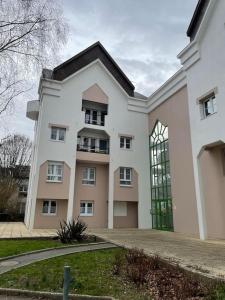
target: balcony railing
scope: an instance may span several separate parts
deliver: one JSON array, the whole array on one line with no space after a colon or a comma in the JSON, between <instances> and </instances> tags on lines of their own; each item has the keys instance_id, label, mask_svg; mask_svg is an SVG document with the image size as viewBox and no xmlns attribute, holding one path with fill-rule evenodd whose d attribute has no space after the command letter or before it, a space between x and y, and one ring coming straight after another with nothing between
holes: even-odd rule
<instances>
[{"instance_id":1,"label":"balcony railing","mask_svg":"<svg viewBox=\"0 0 225 300\"><path fill-rule=\"evenodd\" d=\"M96 118L98 119L91 118L91 116L87 114L85 114L85 123L88 124L103 126L105 125L105 119L103 118L104 119L100 118L102 119Z\"/></svg>"},{"instance_id":2,"label":"balcony railing","mask_svg":"<svg viewBox=\"0 0 225 300\"><path fill-rule=\"evenodd\" d=\"M109 149L108 145L107 147L103 147L93 146L95 145L91 146L86 144L81 144L81 143L77 145L77 151L89 152L94 153L105 154L109 154Z\"/></svg>"}]
</instances>

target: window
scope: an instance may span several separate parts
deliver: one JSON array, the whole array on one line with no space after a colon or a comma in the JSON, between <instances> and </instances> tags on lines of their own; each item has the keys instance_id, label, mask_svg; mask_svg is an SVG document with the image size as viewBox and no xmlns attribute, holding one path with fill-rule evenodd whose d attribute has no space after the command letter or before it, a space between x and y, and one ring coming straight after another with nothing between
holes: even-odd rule
<instances>
[{"instance_id":1,"label":"window","mask_svg":"<svg viewBox=\"0 0 225 300\"><path fill-rule=\"evenodd\" d=\"M59 162L48 162L48 167L47 180L50 181L56 182L60 182L62 181L63 173L63 163Z\"/></svg>"},{"instance_id":2,"label":"window","mask_svg":"<svg viewBox=\"0 0 225 300\"><path fill-rule=\"evenodd\" d=\"M123 149L131 149L131 142L132 138L130 137L125 137L121 136L120 139L120 148Z\"/></svg>"},{"instance_id":3,"label":"window","mask_svg":"<svg viewBox=\"0 0 225 300\"><path fill-rule=\"evenodd\" d=\"M43 200L42 213L45 214L52 215L56 215L56 201L50 200L45 200L44 202Z\"/></svg>"},{"instance_id":4,"label":"window","mask_svg":"<svg viewBox=\"0 0 225 300\"><path fill-rule=\"evenodd\" d=\"M126 217L127 215L127 202L119 201L114 201L114 212L113 210L114 214L112 215L119 217Z\"/></svg>"},{"instance_id":5,"label":"window","mask_svg":"<svg viewBox=\"0 0 225 300\"><path fill-rule=\"evenodd\" d=\"M28 186L26 185L21 185L19 188L19 192L26 193L28 190Z\"/></svg>"},{"instance_id":6,"label":"window","mask_svg":"<svg viewBox=\"0 0 225 300\"><path fill-rule=\"evenodd\" d=\"M132 170L131 168L121 167L120 170L120 185L124 185L128 186L131 185Z\"/></svg>"},{"instance_id":7,"label":"window","mask_svg":"<svg viewBox=\"0 0 225 300\"><path fill-rule=\"evenodd\" d=\"M150 174L151 184L150 182L151 190L151 206L152 224L152 228L156 229L163 230L173 231L173 212L172 205L171 182L169 151L168 127L163 125L160 121L156 121L155 125L149 139L150 145Z\"/></svg>"},{"instance_id":8,"label":"window","mask_svg":"<svg viewBox=\"0 0 225 300\"><path fill-rule=\"evenodd\" d=\"M215 113L216 111L217 113L217 108L215 95L214 94L208 97L204 100L202 101L201 106L203 113L203 118L205 118Z\"/></svg>"},{"instance_id":9,"label":"window","mask_svg":"<svg viewBox=\"0 0 225 300\"><path fill-rule=\"evenodd\" d=\"M95 184L95 168L86 167L85 169L84 167L83 174L82 184L93 185Z\"/></svg>"},{"instance_id":10,"label":"window","mask_svg":"<svg viewBox=\"0 0 225 300\"><path fill-rule=\"evenodd\" d=\"M80 201L80 216L93 216L93 202L82 201L81 203Z\"/></svg>"},{"instance_id":11,"label":"window","mask_svg":"<svg viewBox=\"0 0 225 300\"><path fill-rule=\"evenodd\" d=\"M65 138L66 128L55 127L51 127L51 140L60 141L65 141Z\"/></svg>"}]
</instances>

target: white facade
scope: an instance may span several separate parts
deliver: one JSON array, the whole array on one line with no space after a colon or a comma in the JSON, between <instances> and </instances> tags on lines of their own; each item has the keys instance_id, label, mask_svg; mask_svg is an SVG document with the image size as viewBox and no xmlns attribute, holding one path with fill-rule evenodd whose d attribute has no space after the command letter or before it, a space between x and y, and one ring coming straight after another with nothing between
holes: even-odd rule
<instances>
[{"instance_id":1,"label":"white facade","mask_svg":"<svg viewBox=\"0 0 225 300\"><path fill-rule=\"evenodd\" d=\"M75 182L77 161L76 150L78 132L84 128L89 129L103 130L109 137L110 145L108 180L108 198L107 227L113 228L114 212L115 172L120 167L134 168L138 175L138 228L152 228L151 212L151 197L149 147L149 119L154 111L170 101L181 89L187 89L188 115L190 130L191 157L193 165L194 187L195 201L198 219L198 227L199 237L203 239L208 238L208 228L210 223L208 210L210 210L209 200L207 196L207 190L204 186L205 182L213 183L201 173L205 166L201 161L202 154L206 149L221 146L225 143L224 119L225 113L225 71L225 41L225 0L210 0L203 12L203 16L197 26L196 33L190 43L178 56L181 62L182 68L154 93L147 99L139 99L129 96L125 90L101 61L97 58L78 71L61 81L46 79L41 79L39 91L39 108L35 102L28 106L28 116L34 119L38 117L35 128L35 137L33 159L29 188L25 222L29 228L33 228L34 223L39 174L40 167L45 162L51 160L64 162L69 166L71 171L70 176L67 215L69 221L73 216ZM85 124L85 116L82 110L82 94L96 83L108 97L108 113L106 117L104 126ZM50 140L50 129L49 124L60 124L67 127L65 142L54 142ZM202 114L202 101L207 95L214 94L217 108L215 113L204 118ZM120 149L120 135L132 136L132 149ZM116 216L122 216L127 209L123 204L118 204L116 211ZM219 192L217 191L218 199L223 197L223 176L221 172ZM217 226L210 230L212 236L225 236L223 229L216 235ZM225 208L219 219L225 218ZM223 227L223 222L221 221L219 227ZM173 166L177 163L173 161ZM120 212L118 207L122 207Z\"/></svg>"},{"instance_id":2,"label":"white facade","mask_svg":"<svg viewBox=\"0 0 225 300\"><path fill-rule=\"evenodd\" d=\"M121 166L134 168L138 172L139 200L139 228L149 228L151 223L150 208L150 196L149 181L150 183L148 145L147 114L127 110L129 97L101 62L98 59L81 70L60 82L42 79L40 85L40 101L39 116L36 125L33 165L31 176L26 217L25 221L29 229L33 227L40 166L46 161L64 161L71 169L67 219L68 220L72 219L72 214L74 202L74 188L76 161L77 133L84 128L89 128L103 130L109 135L110 139L109 185L108 204L108 227L113 229L113 197L114 173L117 168ZM108 114L105 119L105 126L85 124L84 112L81 111L82 103L82 93L94 84L98 85L108 97ZM50 140L50 129L49 124L60 124L68 127L66 134L65 142L57 142ZM132 143L132 149L128 150L120 149L120 134L130 135L134 137Z\"/></svg>"},{"instance_id":3,"label":"white facade","mask_svg":"<svg viewBox=\"0 0 225 300\"><path fill-rule=\"evenodd\" d=\"M203 239L207 237L207 232L204 208L204 194L202 190L201 175L199 168L199 157L202 149L208 145L212 145L218 142L225 142L225 131L223 130L225 123L225 104L224 100L225 96L225 74L224 70L225 66L225 28L224 24L225 18L225 1L221 0L211 0L208 6L203 19L194 40L178 55L184 67L187 79L191 133L194 171L195 177L196 193L198 208L200 235ZM213 89L217 92L215 94L217 106L217 112L209 117L202 119L199 106L197 99Z\"/></svg>"}]
</instances>

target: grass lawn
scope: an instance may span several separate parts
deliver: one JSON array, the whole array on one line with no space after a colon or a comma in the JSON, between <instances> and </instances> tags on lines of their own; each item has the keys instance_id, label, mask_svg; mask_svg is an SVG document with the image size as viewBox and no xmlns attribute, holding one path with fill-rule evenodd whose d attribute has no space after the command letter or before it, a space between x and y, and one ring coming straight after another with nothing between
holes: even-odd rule
<instances>
[{"instance_id":1,"label":"grass lawn","mask_svg":"<svg viewBox=\"0 0 225 300\"><path fill-rule=\"evenodd\" d=\"M35 240L31 239L23 239L21 240L0 240L0 258L8 256L15 255L31 251L48 248L53 248L62 246L66 245L58 241L49 239L50 240L43 240L39 239Z\"/></svg>"},{"instance_id":2,"label":"grass lawn","mask_svg":"<svg viewBox=\"0 0 225 300\"><path fill-rule=\"evenodd\" d=\"M115 255L126 250L118 248L115 249L101 250L90 252L79 253L50 259L32 264L9 272L0 276L0 285L1 287L48 291L62 291L63 266L67 265L71 266L72 277L76 280L71 285L70 293L76 293L94 295L104 295L113 296L118 299L124 300L127 299L145 300L152 299L148 296L144 296L144 291L136 288L132 283L125 282L118 276L112 275L112 264L115 258ZM42 271L46 269L46 273Z\"/></svg>"}]
</instances>

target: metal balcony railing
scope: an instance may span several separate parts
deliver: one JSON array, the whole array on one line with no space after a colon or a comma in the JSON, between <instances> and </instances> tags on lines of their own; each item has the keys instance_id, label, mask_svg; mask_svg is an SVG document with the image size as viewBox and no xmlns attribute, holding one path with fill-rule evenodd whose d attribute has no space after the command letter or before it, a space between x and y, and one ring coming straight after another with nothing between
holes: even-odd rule
<instances>
[{"instance_id":1,"label":"metal balcony railing","mask_svg":"<svg viewBox=\"0 0 225 300\"><path fill-rule=\"evenodd\" d=\"M109 147L107 146L108 147L103 147L91 146L84 144L78 144L77 147L77 151L89 152L94 153L105 154L109 154Z\"/></svg>"},{"instance_id":2,"label":"metal balcony railing","mask_svg":"<svg viewBox=\"0 0 225 300\"><path fill-rule=\"evenodd\" d=\"M85 114L85 123L88 124L103 126L105 125L105 117L103 116L100 117L102 118L92 118L89 114Z\"/></svg>"}]
</instances>

